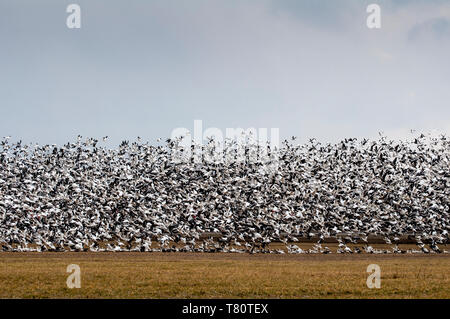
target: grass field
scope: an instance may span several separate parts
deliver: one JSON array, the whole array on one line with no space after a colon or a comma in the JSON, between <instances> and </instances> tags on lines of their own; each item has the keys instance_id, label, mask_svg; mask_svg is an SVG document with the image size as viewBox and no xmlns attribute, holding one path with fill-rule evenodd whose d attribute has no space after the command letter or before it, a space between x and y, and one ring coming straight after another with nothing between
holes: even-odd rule
<instances>
[{"instance_id":1,"label":"grass field","mask_svg":"<svg viewBox=\"0 0 450 319\"><path fill-rule=\"evenodd\" d=\"M0 253L0 298L7 298L450 298L450 255L296 255L167 253L68 253ZM66 266L73 263L81 267L81 289L69 289L66 285ZM373 263L381 266L381 289L370 289L366 287L367 266Z\"/></svg>"}]
</instances>

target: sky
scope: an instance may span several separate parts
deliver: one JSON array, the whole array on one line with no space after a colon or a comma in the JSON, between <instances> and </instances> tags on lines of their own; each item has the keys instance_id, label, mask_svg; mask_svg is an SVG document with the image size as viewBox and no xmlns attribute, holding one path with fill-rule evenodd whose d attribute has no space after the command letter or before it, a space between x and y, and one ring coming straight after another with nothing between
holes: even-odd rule
<instances>
[{"instance_id":1,"label":"sky","mask_svg":"<svg viewBox=\"0 0 450 319\"><path fill-rule=\"evenodd\" d=\"M194 120L203 120L203 128L214 127L224 130L228 128L279 128L281 138L297 136L301 142L313 137L325 142L335 142L348 137L378 138L379 131L391 138L409 138L411 130L450 134L450 1L426 0L383 1L345 0L336 1L266 0L122 0L39 0L1 0L0 5L0 135L42 144L61 144L75 140L77 135L98 138L108 135L112 144L138 137L153 143L159 137L168 138L174 129L181 127L193 130ZM66 7L73 2L81 7L81 29L68 29ZM381 29L368 29L366 7L373 2L381 7Z\"/></svg>"}]
</instances>

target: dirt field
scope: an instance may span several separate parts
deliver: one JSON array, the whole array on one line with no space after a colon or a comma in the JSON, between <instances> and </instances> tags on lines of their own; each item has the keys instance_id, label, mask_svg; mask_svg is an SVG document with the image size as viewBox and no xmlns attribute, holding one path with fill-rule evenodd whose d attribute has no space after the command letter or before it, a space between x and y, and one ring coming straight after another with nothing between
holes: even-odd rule
<instances>
[{"instance_id":1,"label":"dirt field","mask_svg":"<svg viewBox=\"0 0 450 319\"><path fill-rule=\"evenodd\" d=\"M339 254L321 255L216 254L182 253L68 253L0 253L0 298L7 298L450 298L450 255L343 255ZM366 269L369 264L378 264L381 268L381 289L368 289L366 285L367 274ZM81 289L68 289L66 285L67 274L66 267L70 264L78 264L81 269Z\"/></svg>"}]
</instances>

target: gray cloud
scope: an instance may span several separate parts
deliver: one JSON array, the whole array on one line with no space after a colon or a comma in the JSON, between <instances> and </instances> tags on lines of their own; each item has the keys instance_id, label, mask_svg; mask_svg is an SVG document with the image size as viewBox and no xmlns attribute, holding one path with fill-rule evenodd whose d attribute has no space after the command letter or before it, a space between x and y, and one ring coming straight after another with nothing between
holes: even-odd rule
<instances>
[{"instance_id":1,"label":"gray cloud","mask_svg":"<svg viewBox=\"0 0 450 319\"><path fill-rule=\"evenodd\" d=\"M408 33L408 40L414 41L420 38L424 38L435 37L439 39L446 40L450 39L450 18L444 17L440 17L436 18L430 19L424 22L417 24L412 27Z\"/></svg>"},{"instance_id":2,"label":"gray cloud","mask_svg":"<svg viewBox=\"0 0 450 319\"><path fill-rule=\"evenodd\" d=\"M0 103L0 135L10 135L30 141L63 143L79 134L86 136L110 135L113 142L138 136L153 140L160 136L167 137L175 127L192 128L194 119L202 119L205 127L279 127L282 136L298 135L305 139L312 136L328 141L350 136L376 136L379 130L399 136L410 129L450 131L448 100L450 75L448 26L445 21L450 17L450 5L443 1L414 1L380 2L382 9L382 30L368 30L365 25L367 3L359 1L145 1L77 1L82 9L82 29L70 30L65 27L65 8L69 1L19 1L5 0L0 5Z\"/></svg>"}]
</instances>

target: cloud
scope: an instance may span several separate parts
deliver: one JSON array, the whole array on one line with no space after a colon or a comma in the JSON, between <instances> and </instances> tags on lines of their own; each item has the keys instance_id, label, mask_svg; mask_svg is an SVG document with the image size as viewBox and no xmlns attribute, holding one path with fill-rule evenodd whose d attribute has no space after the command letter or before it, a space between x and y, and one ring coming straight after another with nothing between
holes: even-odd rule
<instances>
[{"instance_id":1,"label":"cloud","mask_svg":"<svg viewBox=\"0 0 450 319\"><path fill-rule=\"evenodd\" d=\"M448 125L438 119L449 118L450 44L445 40L450 9L447 1L380 1L382 12L382 29L370 30L365 26L367 1L287 1L280 0L244 1L127 1L79 1L82 11L82 28L76 31L65 28L65 5L49 1L36 2L7 0L1 2L0 19L0 42L5 50L0 50L0 91L1 101L0 134L17 136L26 140L63 143L79 134L100 137L108 134L113 142L138 136L151 140L169 135L172 129L178 127L192 128L194 119L202 119L206 127L278 127L282 136L316 137L328 141L351 136L371 136L382 130L444 128Z\"/></svg>"},{"instance_id":2,"label":"cloud","mask_svg":"<svg viewBox=\"0 0 450 319\"><path fill-rule=\"evenodd\" d=\"M448 39L450 35L450 18L444 17L440 17L434 18L421 23L419 23L413 26L408 33L408 38L411 42L417 40L421 38L432 37L438 39L436 40L441 40Z\"/></svg>"}]
</instances>

